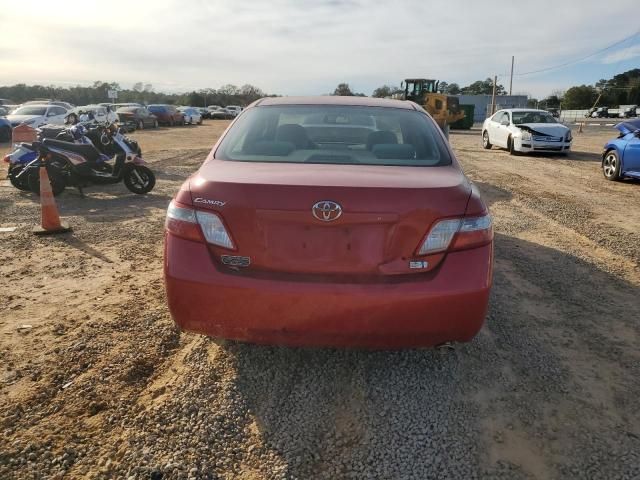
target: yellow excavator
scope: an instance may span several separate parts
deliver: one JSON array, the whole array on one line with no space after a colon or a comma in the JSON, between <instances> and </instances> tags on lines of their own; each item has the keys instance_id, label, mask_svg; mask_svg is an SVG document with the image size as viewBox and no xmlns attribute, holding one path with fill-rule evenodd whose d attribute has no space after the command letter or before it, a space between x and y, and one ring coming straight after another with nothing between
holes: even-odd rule
<instances>
[{"instance_id":1,"label":"yellow excavator","mask_svg":"<svg viewBox=\"0 0 640 480\"><path fill-rule=\"evenodd\" d=\"M410 100L420 105L429 113L444 132L448 134L449 125L465 117L465 112L460 108L459 101L457 97L444 94L438 92L439 81L431 79L405 79L401 85L404 90L403 99Z\"/></svg>"}]
</instances>

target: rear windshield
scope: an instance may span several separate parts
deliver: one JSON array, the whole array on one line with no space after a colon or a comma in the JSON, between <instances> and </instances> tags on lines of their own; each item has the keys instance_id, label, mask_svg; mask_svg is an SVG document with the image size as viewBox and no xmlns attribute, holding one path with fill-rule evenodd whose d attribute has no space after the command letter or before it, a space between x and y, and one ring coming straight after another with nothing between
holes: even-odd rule
<instances>
[{"instance_id":1,"label":"rear windshield","mask_svg":"<svg viewBox=\"0 0 640 480\"><path fill-rule=\"evenodd\" d=\"M148 109L149 110L153 112L162 112L167 110L167 108L162 106L149 106Z\"/></svg>"},{"instance_id":2,"label":"rear windshield","mask_svg":"<svg viewBox=\"0 0 640 480\"><path fill-rule=\"evenodd\" d=\"M215 154L216 159L235 161L385 165L414 166L431 166L450 165L451 159L444 141L434 124L421 112L396 108L328 105L288 106L266 106L249 109L241 115L223 140Z\"/></svg>"}]
</instances>

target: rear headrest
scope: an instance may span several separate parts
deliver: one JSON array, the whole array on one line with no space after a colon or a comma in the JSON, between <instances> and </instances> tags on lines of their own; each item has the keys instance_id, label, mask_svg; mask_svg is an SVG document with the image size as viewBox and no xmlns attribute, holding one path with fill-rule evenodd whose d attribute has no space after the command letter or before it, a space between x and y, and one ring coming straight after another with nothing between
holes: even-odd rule
<instances>
[{"instance_id":1,"label":"rear headrest","mask_svg":"<svg viewBox=\"0 0 640 480\"><path fill-rule=\"evenodd\" d=\"M288 142L294 145L298 149L306 149L311 148L311 144L305 128L297 124L283 124L278 127L275 137L276 141L284 142Z\"/></svg>"},{"instance_id":2,"label":"rear headrest","mask_svg":"<svg viewBox=\"0 0 640 480\"><path fill-rule=\"evenodd\" d=\"M290 142L261 140L246 146L244 149L244 153L251 155L276 156L287 156L297 148Z\"/></svg>"},{"instance_id":3,"label":"rear headrest","mask_svg":"<svg viewBox=\"0 0 640 480\"><path fill-rule=\"evenodd\" d=\"M377 144L397 144L397 136L393 132L386 130L381 130L379 131L375 131L369 134L367 139L366 146L367 150L371 151L373 146Z\"/></svg>"},{"instance_id":4,"label":"rear headrest","mask_svg":"<svg viewBox=\"0 0 640 480\"><path fill-rule=\"evenodd\" d=\"M391 143L389 144L375 144L372 149L372 153L379 159L415 159L416 153L414 146L410 144L395 144Z\"/></svg>"}]
</instances>

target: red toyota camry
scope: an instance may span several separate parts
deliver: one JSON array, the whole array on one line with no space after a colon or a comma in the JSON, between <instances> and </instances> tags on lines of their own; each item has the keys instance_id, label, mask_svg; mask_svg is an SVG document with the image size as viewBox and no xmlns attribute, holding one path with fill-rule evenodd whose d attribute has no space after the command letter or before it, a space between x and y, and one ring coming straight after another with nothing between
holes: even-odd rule
<instances>
[{"instance_id":1,"label":"red toyota camry","mask_svg":"<svg viewBox=\"0 0 640 480\"><path fill-rule=\"evenodd\" d=\"M408 101L336 97L274 98L259 100L246 109L221 137L200 169L185 182L169 206L166 221L164 273L169 306L174 319L181 328L221 338L268 344L392 348L432 346L447 342L469 342L479 331L486 315L492 277L493 235L491 217L475 186L465 177L446 139L430 116L420 106Z\"/></svg>"}]
</instances>

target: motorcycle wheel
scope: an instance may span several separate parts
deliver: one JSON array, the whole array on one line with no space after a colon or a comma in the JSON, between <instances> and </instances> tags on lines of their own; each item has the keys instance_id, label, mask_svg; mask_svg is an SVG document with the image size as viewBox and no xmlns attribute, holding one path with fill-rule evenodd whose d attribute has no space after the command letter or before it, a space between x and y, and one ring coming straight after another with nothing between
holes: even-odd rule
<instances>
[{"instance_id":1,"label":"motorcycle wheel","mask_svg":"<svg viewBox=\"0 0 640 480\"><path fill-rule=\"evenodd\" d=\"M9 126L0 128L0 142L8 142L11 140L12 134L12 130Z\"/></svg>"},{"instance_id":2,"label":"motorcycle wheel","mask_svg":"<svg viewBox=\"0 0 640 480\"><path fill-rule=\"evenodd\" d=\"M138 194L145 194L151 191L155 185L156 180L154 174L148 167L137 165L128 169L124 174L123 180L126 187L132 192Z\"/></svg>"},{"instance_id":3,"label":"motorcycle wheel","mask_svg":"<svg viewBox=\"0 0 640 480\"><path fill-rule=\"evenodd\" d=\"M65 178L58 168L48 166L47 170L52 190L54 196L57 196L65 190L66 186ZM32 169L28 176L28 182L29 190L36 195L40 195L40 190L39 167Z\"/></svg>"},{"instance_id":4,"label":"motorcycle wheel","mask_svg":"<svg viewBox=\"0 0 640 480\"><path fill-rule=\"evenodd\" d=\"M28 180L28 175L23 175L17 179L16 176L23 170L24 166L15 166L9 168L8 176L11 184L16 188L22 191L30 191Z\"/></svg>"}]
</instances>

